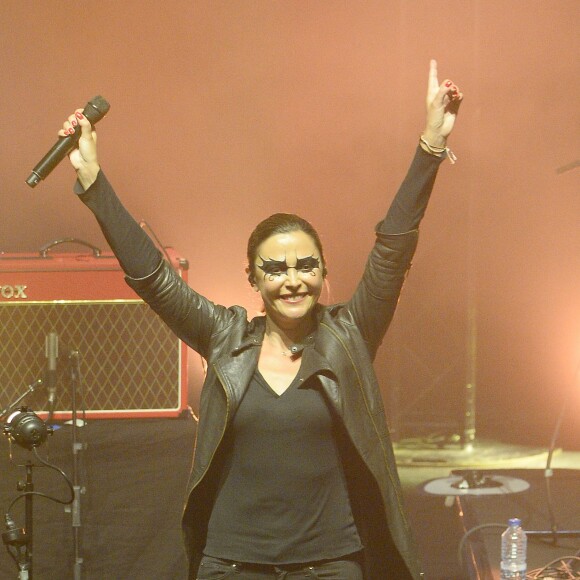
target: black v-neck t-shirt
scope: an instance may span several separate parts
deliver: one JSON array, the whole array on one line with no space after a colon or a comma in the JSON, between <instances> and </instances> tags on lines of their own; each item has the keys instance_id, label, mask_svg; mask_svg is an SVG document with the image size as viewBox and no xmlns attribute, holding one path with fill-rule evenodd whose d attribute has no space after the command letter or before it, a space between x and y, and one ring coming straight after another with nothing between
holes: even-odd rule
<instances>
[{"instance_id":1,"label":"black v-neck t-shirt","mask_svg":"<svg viewBox=\"0 0 580 580\"><path fill-rule=\"evenodd\" d=\"M351 510L345 479L334 434L334 420L315 374L304 381L299 374L284 393L278 396L257 370L224 439L226 459L215 503L209 523L205 554L232 560L265 564L288 564L336 558L359 551L362 547Z\"/></svg>"}]
</instances>

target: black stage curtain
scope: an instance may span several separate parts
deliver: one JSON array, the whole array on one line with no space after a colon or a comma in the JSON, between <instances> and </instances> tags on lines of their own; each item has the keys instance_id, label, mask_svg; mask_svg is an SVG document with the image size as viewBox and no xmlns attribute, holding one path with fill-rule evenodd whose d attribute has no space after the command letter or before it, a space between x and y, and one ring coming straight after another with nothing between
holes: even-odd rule
<instances>
[{"instance_id":1,"label":"black stage curtain","mask_svg":"<svg viewBox=\"0 0 580 580\"><path fill-rule=\"evenodd\" d=\"M189 416L176 419L147 419L93 420L76 430L77 449L81 443L85 448L78 451L78 484L86 489L80 497L81 526L76 529L79 540L75 542L72 515L61 505L41 497L34 497L32 504L33 580L64 580L74 578L75 563L81 559L80 569L83 580L165 580L187 579L186 558L182 547L180 522L187 479L191 463L196 422ZM31 452L8 442L7 437L0 437L0 500L2 504L2 520L10 504L18 496L17 483L26 480L26 469L18 466L35 459ZM73 473L73 430L71 425L59 425L53 436L38 448L39 455L61 469L72 479ZM33 467L32 472L34 490L66 500L71 496L69 490L61 475L51 469ZM0 551L0 578L18 578L18 568L2 544ZM19 529L25 527L25 500L21 499L9 510ZM12 450L13 462L8 458Z\"/></svg>"}]
</instances>

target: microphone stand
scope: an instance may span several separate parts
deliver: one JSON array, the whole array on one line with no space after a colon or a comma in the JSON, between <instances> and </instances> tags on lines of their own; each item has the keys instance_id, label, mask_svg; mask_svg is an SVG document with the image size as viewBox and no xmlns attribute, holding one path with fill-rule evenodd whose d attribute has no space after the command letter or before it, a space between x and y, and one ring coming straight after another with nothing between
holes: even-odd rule
<instances>
[{"instance_id":1,"label":"microphone stand","mask_svg":"<svg viewBox=\"0 0 580 580\"><path fill-rule=\"evenodd\" d=\"M72 413L72 441L73 463L73 472L72 477L74 493L74 499L71 507L65 507L65 512L68 508L72 513L73 540L74 546L74 580L81 580L81 574L83 559L80 554L81 524L81 496L86 490L79 485L79 466L80 462L79 453L86 449L86 445L78 442L78 415L77 392L80 385L80 356L78 351L73 350L69 354L69 363L71 387Z\"/></svg>"},{"instance_id":2,"label":"microphone stand","mask_svg":"<svg viewBox=\"0 0 580 580\"><path fill-rule=\"evenodd\" d=\"M580 530L560 530L557 523L553 508L551 488L550 480L553 475L553 471L551 464L556 445L557 440L565 414L575 393L575 385L573 384L565 398L556 422L549 449L546 466L544 472L545 483L547 498L547 504L550 521L550 531L543 530L526 532L529 535L534 535L538 537L550 537L555 546L558 542L558 538L565 537L580 537ZM580 361L574 373L574 378L573 382L580 384Z\"/></svg>"},{"instance_id":3,"label":"microphone stand","mask_svg":"<svg viewBox=\"0 0 580 580\"><path fill-rule=\"evenodd\" d=\"M23 486L20 481L17 487L27 494L25 498L25 528L28 539L25 549L26 558L20 572L19 577L32 580L33 576L33 495L34 487L32 477L32 471L33 465L31 461L27 459L26 466L26 480ZM28 574L22 575L27 568Z\"/></svg>"},{"instance_id":4,"label":"microphone stand","mask_svg":"<svg viewBox=\"0 0 580 580\"><path fill-rule=\"evenodd\" d=\"M34 487L32 475L33 463L28 459L25 466L26 470L26 482L17 482L17 491L25 493L25 526L24 530L18 530L12 520L6 514L6 523L7 531L2 534L3 542L8 546L15 547L19 555L18 559L15 558L19 571L19 580L32 580L33 576L33 503ZM28 395L35 392L36 388L42 384L42 380L38 379L26 387L26 391L19 396L16 400L0 413L0 421L10 414L19 404ZM5 425L4 431L7 432Z\"/></svg>"},{"instance_id":5,"label":"microphone stand","mask_svg":"<svg viewBox=\"0 0 580 580\"><path fill-rule=\"evenodd\" d=\"M0 421L19 405L20 402L27 396L35 392L36 388L37 388L44 383L40 378L35 381L27 386L27 390L4 410L0 412Z\"/></svg>"},{"instance_id":6,"label":"microphone stand","mask_svg":"<svg viewBox=\"0 0 580 580\"><path fill-rule=\"evenodd\" d=\"M5 427L5 432L12 441L34 453L40 465L34 463L29 459L25 465L19 465L19 467L26 467L26 483L18 482L17 488L20 493L11 503L5 515L6 531L1 535L10 555L17 565L19 572L19 580L33 580L33 542L32 527L33 523L32 510L32 501L34 494L62 504L71 504L74 498L72 483L61 469L47 462L40 457L36 449L45 439L47 434L52 433L51 428L46 426L40 418L24 406L15 420L15 424L11 423ZM35 491L32 481L32 468L42 466L57 470L65 480L71 493L70 499L63 500ZM26 529L18 529L10 515L10 511L17 501L24 497L26 502L25 507ZM31 427L28 423L32 421L36 424ZM16 551L16 556L10 549L11 547ZM39 430L43 431L39 438L38 434ZM10 457L12 461L12 451Z\"/></svg>"},{"instance_id":7,"label":"microphone stand","mask_svg":"<svg viewBox=\"0 0 580 580\"><path fill-rule=\"evenodd\" d=\"M26 470L26 482L17 481L17 491L25 495L25 525L24 529L18 529L8 512L5 516L6 530L2 535L3 542L6 546L10 554L15 561L18 568L18 576L19 580L33 580L33 503L34 487L32 477L32 471L34 464L28 459L25 466ZM17 557L11 553L9 547L16 549Z\"/></svg>"}]
</instances>

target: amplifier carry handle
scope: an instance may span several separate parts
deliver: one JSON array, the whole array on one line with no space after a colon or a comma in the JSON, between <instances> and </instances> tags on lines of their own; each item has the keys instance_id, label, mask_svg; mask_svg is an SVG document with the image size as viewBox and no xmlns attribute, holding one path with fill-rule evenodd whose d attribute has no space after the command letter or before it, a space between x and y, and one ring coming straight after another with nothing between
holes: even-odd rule
<instances>
[{"instance_id":1,"label":"amplifier carry handle","mask_svg":"<svg viewBox=\"0 0 580 580\"><path fill-rule=\"evenodd\" d=\"M55 246L64 243L75 243L80 244L92 249L93 256L98 258L101 254L101 250L97 247L85 241L75 238L64 238L59 240L55 240L47 243L40 248L39 253L42 258L48 258L48 251Z\"/></svg>"}]
</instances>

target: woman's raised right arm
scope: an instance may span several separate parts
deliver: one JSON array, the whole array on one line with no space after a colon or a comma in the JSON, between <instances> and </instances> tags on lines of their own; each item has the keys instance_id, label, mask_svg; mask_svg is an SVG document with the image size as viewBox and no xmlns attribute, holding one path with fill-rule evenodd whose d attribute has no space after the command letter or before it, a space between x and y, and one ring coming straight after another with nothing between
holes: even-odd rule
<instances>
[{"instance_id":1,"label":"woman's raised right arm","mask_svg":"<svg viewBox=\"0 0 580 580\"><path fill-rule=\"evenodd\" d=\"M229 324L233 314L228 309L214 304L190 288L164 259L158 248L121 203L100 167L97 154L96 133L79 108L64 124L58 135L65 136L72 133L77 125L81 126L81 136L77 146L68 156L77 173L78 180L74 190L95 216L105 237L126 275L127 283L135 290L184 342L207 358L213 333Z\"/></svg>"},{"instance_id":2,"label":"woman's raised right arm","mask_svg":"<svg viewBox=\"0 0 580 580\"><path fill-rule=\"evenodd\" d=\"M69 153L69 159L77 174L78 182L75 186L75 191L83 202L94 214L111 248L117 257L124 271L129 278L142 279L153 273L159 266L162 260L160 252L136 221L129 213L120 201L100 168L97 152L97 135L90 123L82 113L80 108L66 120L58 134L63 137L74 132L76 126L80 125L81 133L77 147Z\"/></svg>"}]
</instances>

